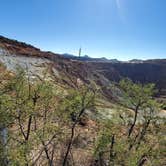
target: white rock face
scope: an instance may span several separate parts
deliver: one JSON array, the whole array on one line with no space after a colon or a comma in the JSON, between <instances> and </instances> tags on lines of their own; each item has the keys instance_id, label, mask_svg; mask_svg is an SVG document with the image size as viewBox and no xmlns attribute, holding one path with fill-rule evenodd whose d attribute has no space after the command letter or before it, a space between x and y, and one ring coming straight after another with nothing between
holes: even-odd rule
<instances>
[{"instance_id":1,"label":"white rock face","mask_svg":"<svg viewBox=\"0 0 166 166\"><path fill-rule=\"evenodd\" d=\"M40 76L40 77L44 75L46 72L48 68L49 64L53 63L49 60L45 58L28 57L19 55L20 56L14 55L9 54L6 50L5 50L1 48L0 49L0 62L1 62L6 66L8 70L15 71L17 67L20 67L24 69L31 77ZM54 71L56 71L56 72L58 76L58 70L57 72L55 68Z\"/></svg>"}]
</instances>

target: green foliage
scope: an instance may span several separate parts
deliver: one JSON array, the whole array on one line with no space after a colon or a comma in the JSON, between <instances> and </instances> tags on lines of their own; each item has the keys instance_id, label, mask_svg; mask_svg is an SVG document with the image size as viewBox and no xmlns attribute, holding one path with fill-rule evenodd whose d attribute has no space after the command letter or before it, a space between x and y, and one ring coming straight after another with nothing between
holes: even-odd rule
<instances>
[{"instance_id":1,"label":"green foliage","mask_svg":"<svg viewBox=\"0 0 166 166\"><path fill-rule=\"evenodd\" d=\"M141 106L142 107L146 107L149 101L151 102L152 99L154 94L157 92L155 88L155 85L153 84L148 84L144 85L139 83L137 84L133 83L132 81L128 79L125 79L120 81L119 85L123 93L124 101L127 106L132 107L138 104L139 102Z\"/></svg>"},{"instance_id":2,"label":"green foliage","mask_svg":"<svg viewBox=\"0 0 166 166\"><path fill-rule=\"evenodd\" d=\"M141 162L144 161L146 165L154 165L159 166L163 164L163 160L162 159L164 155L163 151L164 143L163 145L164 139L161 135L165 132L163 131L164 123L164 119L158 118L158 113L160 106L153 98L154 93L156 92L154 84L143 85L141 84L136 84L129 80L123 80L119 83L123 94L122 106L116 112L112 114L112 119L109 121L103 126L96 142L96 146L94 154L96 158L99 163L106 163L110 160L109 165L129 165L133 166L137 165ZM110 146L112 142L111 138L114 135L115 140L110 151ZM132 125L131 135L128 134L129 128L130 130ZM127 107L128 109L124 108Z\"/></svg>"},{"instance_id":3,"label":"green foliage","mask_svg":"<svg viewBox=\"0 0 166 166\"><path fill-rule=\"evenodd\" d=\"M0 124L5 126L8 131L8 140L7 145L5 149L1 149L2 152L6 151L6 158L13 166L18 165L22 165L33 164L34 161L40 163L43 157L46 157L45 162L50 164L54 159L54 155L52 159L52 154L55 150L59 153L55 147L60 145L65 139L69 134L65 131L70 129L70 125L66 129L66 123L70 124L74 123L70 116L73 115L79 120L86 109L91 109L94 107L95 97L95 92L86 87L82 87L78 90L69 90L67 95L62 97L58 96L55 87L51 82L43 80L32 80L22 69L18 68L16 74L12 76L10 80L5 81L3 86L0 87L4 93L0 97L0 113L1 117ZM1 153L1 157L3 157L5 153Z\"/></svg>"},{"instance_id":4,"label":"green foliage","mask_svg":"<svg viewBox=\"0 0 166 166\"><path fill-rule=\"evenodd\" d=\"M82 109L86 109L86 110L90 109L94 109L95 103L96 92L95 92L90 89L86 87L82 87L77 90L69 90L67 97L66 95L65 97L60 105L61 105L61 114L63 111L63 116L67 118L69 121L71 118L71 116L76 117L77 117Z\"/></svg>"},{"instance_id":5,"label":"green foliage","mask_svg":"<svg viewBox=\"0 0 166 166\"><path fill-rule=\"evenodd\" d=\"M41 141L43 145L51 139L51 143L60 137L61 137L60 127L55 121L57 115L56 112L56 89L52 89L55 87L50 82L42 80L35 80L33 81L28 78L26 74L23 70L19 68L15 76L13 76L11 80L6 81L1 87L4 92L0 97L0 114L1 118L0 121L0 125L7 127L8 133L8 143L7 147L8 159L12 165L21 165L19 164L25 165L32 162L31 153L38 147L40 150L41 146ZM58 136L55 137L56 132Z\"/></svg>"},{"instance_id":6,"label":"green foliage","mask_svg":"<svg viewBox=\"0 0 166 166\"><path fill-rule=\"evenodd\" d=\"M111 139L112 134L111 133L109 129L107 128L103 128L105 129L100 132L102 133L99 133L98 140L97 140L95 149L94 154L96 157L100 154L103 153L105 153L105 151L108 147L110 145Z\"/></svg>"},{"instance_id":7,"label":"green foliage","mask_svg":"<svg viewBox=\"0 0 166 166\"><path fill-rule=\"evenodd\" d=\"M0 126L1 132L4 128L7 132L7 138L4 142L4 136L0 135L0 165L9 162L11 166L38 165L51 165L51 161L56 160L55 156L59 157L65 151L64 148L68 145L69 152L72 153L72 144L75 137L80 130L79 121L86 111L95 109L96 95L96 91L93 89L88 87L82 86L75 90L68 90L66 95L57 95L57 90L51 82L43 80L31 80L23 70L19 68L15 75L8 72L1 72L0 75ZM144 85L140 84L136 84L129 80L121 80L120 85L123 96L123 105L116 111L118 112L112 114L112 119L104 122L100 125L100 131L94 146L94 158L108 165L138 165L138 163L144 156L147 160L145 164L159 166L164 165L164 161L162 158L165 153L165 140L163 137L165 129L165 119L157 117L159 105L153 98L153 96L156 91L153 84ZM130 137L128 137L128 130L133 120L134 115L137 105L138 107L138 116L132 133ZM62 147L63 151L59 151L60 147Z\"/></svg>"}]
</instances>

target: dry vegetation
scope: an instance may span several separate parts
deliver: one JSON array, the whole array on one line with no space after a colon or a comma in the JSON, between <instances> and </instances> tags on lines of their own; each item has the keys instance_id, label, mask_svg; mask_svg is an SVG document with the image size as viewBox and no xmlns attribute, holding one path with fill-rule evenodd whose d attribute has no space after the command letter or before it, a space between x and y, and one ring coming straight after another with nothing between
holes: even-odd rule
<instances>
[{"instance_id":1,"label":"dry vegetation","mask_svg":"<svg viewBox=\"0 0 166 166\"><path fill-rule=\"evenodd\" d=\"M2 66L0 66L1 73L0 78L1 83L0 90L1 94L0 101L0 114L1 118L0 123L0 140L1 145L0 152L0 159L1 165L31 165L48 165L52 166L56 165L95 166L112 165L123 166L136 166L149 165L160 166L165 164L165 138L164 134L165 124L163 118L157 116L160 105L153 99L153 95L154 85L147 85L135 84L130 81L122 81L120 84L124 100L120 101L122 104L120 108L117 107L117 111L112 114L112 118L107 120L91 119L85 110L89 110L94 112L99 103L97 103L99 95L97 90L91 87L86 87L81 85L74 89L69 90L66 94L60 94L52 83L48 81L40 80L31 81L20 68L16 74L9 72Z\"/></svg>"}]
</instances>

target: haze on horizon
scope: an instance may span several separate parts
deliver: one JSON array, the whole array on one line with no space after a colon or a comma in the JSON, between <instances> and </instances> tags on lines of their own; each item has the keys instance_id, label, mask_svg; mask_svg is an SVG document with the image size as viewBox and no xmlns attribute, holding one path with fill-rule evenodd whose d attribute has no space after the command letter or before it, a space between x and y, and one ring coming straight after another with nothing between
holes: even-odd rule
<instances>
[{"instance_id":1,"label":"haze on horizon","mask_svg":"<svg viewBox=\"0 0 166 166\"><path fill-rule=\"evenodd\" d=\"M165 22L166 14L166 1L164 0L105 0L30 0L26 1L18 0L13 1L9 0L3 0L1 3L0 18L1 22L0 31L0 35L29 43L42 49L52 51L58 53L68 53L78 55L79 48L82 47L82 54L91 56L92 57L105 57L111 59L127 60L132 59L147 59L166 58L166 20Z\"/></svg>"}]
</instances>

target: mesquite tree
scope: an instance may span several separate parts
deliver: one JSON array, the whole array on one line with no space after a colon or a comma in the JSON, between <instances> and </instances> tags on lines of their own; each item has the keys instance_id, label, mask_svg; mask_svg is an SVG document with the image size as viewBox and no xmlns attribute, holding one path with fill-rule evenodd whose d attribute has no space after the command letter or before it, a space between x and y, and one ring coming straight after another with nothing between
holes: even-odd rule
<instances>
[{"instance_id":1,"label":"mesquite tree","mask_svg":"<svg viewBox=\"0 0 166 166\"><path fill-rule=\"evenodd\" d=\"M75 130L86 110L94 108L95 104L96 90L88 87L84 87L84 86L76 90L71 91L64 101L63 106L64 104L64 111L67 112L71 120L70 127L71 132L67 147L65 153L62 165L65 166L67 165L69 153L71 151L73 140L75 136Z\"/></svg>"},{"instance_id":2,"label":"mesquite tree","mask_svg":"<svg viewBox=\"0 0 166 166\"><path fill-rule=\"evenodd\" d=\"M160 123L160 126L164 126L163 121L160 122L158 116L159 104L155 100L153 96L155 92L154 84L149 84L145 85L133 83L131 80L125 79L120 82L121 96L119 100L120 105L115 110L112 114L112 118L108 120L102 121L102 126L103 126L96 142L96 146L94 154L95 156L95 160L92 165L100 165L98 166L107 165L143 165L149 162L153 163L160 162L156 160L161 160L154 157L155 152L159 153L162 143L159 143L156 148L156 141L161 140L160 134L164 134L158 129L158 135L153 133L156 131L156 126L153 124Z\"/></svg>"},{"instance_id":3,"label":"mesquite tree","mask_svg":"<svg viewBox=\"0 0 166 166\"><path fill-rule=\"evenodd\" d=\"M133 131L138 119L138 114L145 113L150 115L154 105L155 105L155 101L153 99L153 95L154 95L156 91L155 89L155 85L153 84L149 84L143 85L139 83L136 84L132 82L132 81L128 79L125 79L121 81L120 84L119 84L123 94L124 100L124 102L123 103L125 107L127 107L133 111L134 115L134 117L129 128L128 133L128 137L130 137L132 135Z\"/></svg>"}]
</instances>

